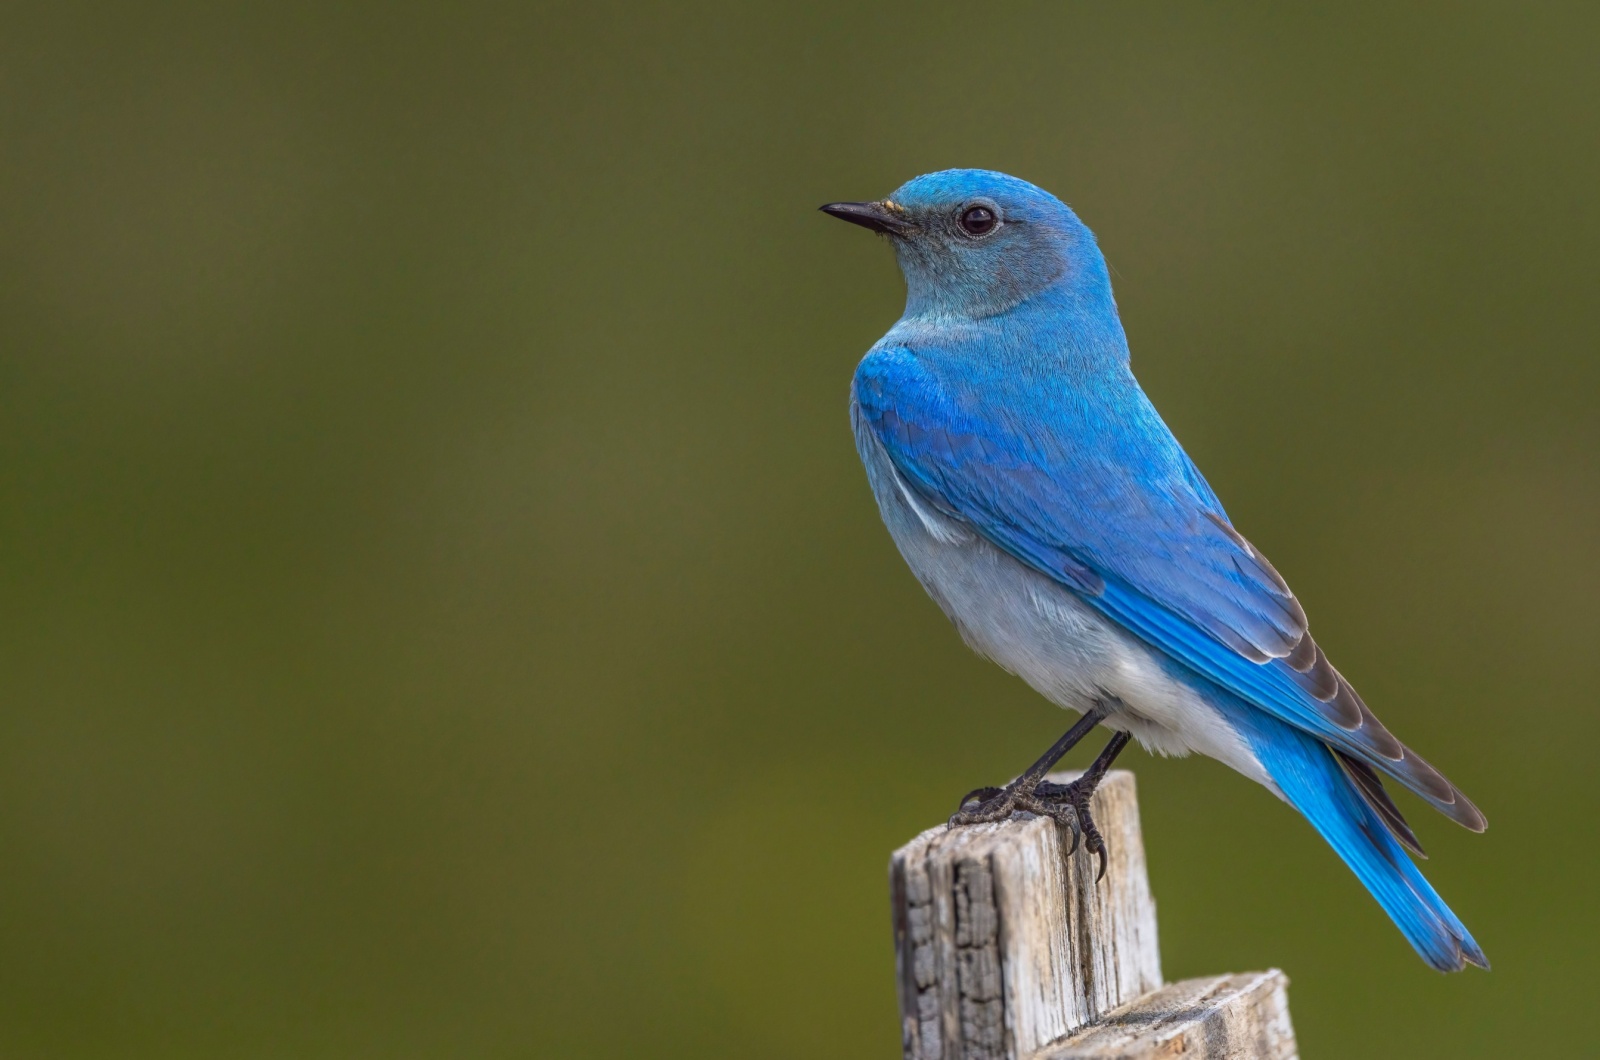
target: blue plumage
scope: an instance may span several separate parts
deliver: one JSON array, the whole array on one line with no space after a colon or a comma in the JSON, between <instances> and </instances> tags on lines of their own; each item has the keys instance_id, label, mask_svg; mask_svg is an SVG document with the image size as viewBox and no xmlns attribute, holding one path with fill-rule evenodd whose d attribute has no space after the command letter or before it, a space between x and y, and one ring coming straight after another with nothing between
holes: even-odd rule
<instances>
[{"instance_id":1,"label":"blue plumage","mask_svg":"<svg viewBox=\"0 0 1600 1060\"><path fill-rule=\"evenodd\" d=\"M1482 831L1485 818L1452 784L1385 729L1310 637L1305 612L1277 571L1231 524L1222 506L1136 382L1103 258L1089 229L1058 199L1024 181L988 171L953 170L917 178L880 203L834 204L826 210L889 235L908 284L906 313L861 361L852 386L852 418L860 451L887 526L916 575L970 643L1065 708L1102 713L1105 724L1165 753L1206 752L1270 787L1304 814L1366 885L1429 964L1447 970L1484 962L1481 950L1403 852L1421 849L1377 778L1382 772L1467 827Z\"/></svg>"},{"instance_id":2,"label":"blue plumage","mask_svg":"<svg viewBox=\"0 0 1600 1060\"><path fill-rule=\"evenodd\" d=\"M1222 694L1212 700L1246 736L1285 799L1302 813L1367 887L1422 958L1439 971L1461 970L1464 962L1487 968L1488 960L1463 923L1456 917L1351 783L1327 746L1304 732L1253 710L1247 702Z\"/></svg>"}]
</instances>

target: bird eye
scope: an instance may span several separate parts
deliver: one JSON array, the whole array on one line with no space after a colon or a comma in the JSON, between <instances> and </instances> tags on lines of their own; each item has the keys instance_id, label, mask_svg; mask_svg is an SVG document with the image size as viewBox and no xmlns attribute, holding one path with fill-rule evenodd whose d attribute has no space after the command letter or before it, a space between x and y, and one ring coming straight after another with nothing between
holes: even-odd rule
<instances>
[{"instance_id":1,"label":"bird eye","mask_svg":"<svg viewBox=\"0 0 1600 1060\"><path fill-rule=\"evenodd\" d=\"M960 218L960 225L969 235L978 236L984 235L993 229L996 224L996 218L992 210L984 206L976 205L964 211Z\"/></svg>"}]
</instances>

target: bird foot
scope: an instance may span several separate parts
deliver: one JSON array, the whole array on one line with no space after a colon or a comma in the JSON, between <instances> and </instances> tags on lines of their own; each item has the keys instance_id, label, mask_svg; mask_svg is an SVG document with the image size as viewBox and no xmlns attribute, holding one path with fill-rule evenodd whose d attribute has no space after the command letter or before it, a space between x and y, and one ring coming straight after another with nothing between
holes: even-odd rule
<instances>
[{"instance_id":1,"label":"bird foot","mask_svg":"<svg viewBox=\"0 0 1600 1060\"><path fill-rule=\"evenodd\" d=\"M1068 854L1075 852L1081 842L1088 852L1097 856L1099 863L1097 882L1105 876L1108 862L1108 849L1092 818L1089 803L1103 774L1091 772L1065 785L1022 777L1003 788L991 787L977 788L962 798L960 810L949 819L948 828L1004 820L1016 812L1026 812L1052 818L1059 826L1070 829L1073 839Z\"/></svg>"},{"instance_id":2,"label":"bird foot","mask_svg":"<svg viewBox=\"0 0 1600 1060\"><path fill-rule=\"evenodd\" d=\"M1052 816L1060 823L1070 808L1070 827L1073 833L1073 841L1068 853L1074 853L1081 842L1089 853L1097 856L1099 863L1097 882L1105 876L1108 863L1108 848L1092 817L1090 803L1103 774L1089 773L1065 785L1042 782L1035 791L1035 799L1056 809Z\"/></svg>"}]
</instances>

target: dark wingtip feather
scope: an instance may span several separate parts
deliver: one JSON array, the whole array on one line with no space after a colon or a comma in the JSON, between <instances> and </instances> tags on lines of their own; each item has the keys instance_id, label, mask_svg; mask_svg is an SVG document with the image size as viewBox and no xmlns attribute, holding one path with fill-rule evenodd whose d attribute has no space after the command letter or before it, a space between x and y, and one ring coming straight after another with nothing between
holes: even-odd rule
<instances>
[{"instance_id":1,"label":"dark wingtip feather","mask_svg":"<svg viewBox=\"0 0 1600 1060\"><path fill-rule=\"evenodd\" d=\"M1483 832L1488 825L1484 814L1440 772L1403 744L1379 720L1345 678L1331 664L1307 633L1285 660L1291 668L1311 657L1305 671L1294 674L1297 682L1317 699L1323 716L1351 735L1349 743L1338 742L1349 751L1338 751L1340 759L1368 769L1375 766L1424 799L1450 819L1472 831ZM1414 854L1425 857L1417 840L1372 771L1370 785L1361 776L1351 773L1359 790L1396 838ZM1330 678L1335 691L1325 700L1317 695L1324 677Z\"/></svg>"},{"instance_id":2,"label":"dark wingtip feather","mask_svg":"<svg viewBox=\"0 0 1600 1060\"><path fill-rule=\"evenodd\" d=\"M1341 751L1335 750L1335 754L1348 777L1352 780L1368 806L1376 813L1393 836L1410 852L1420 858L1427 859L1427 855L1403 815L1385 789L1379 776L1371 766Z\"/></svg>"},{"instance_id":3,"label":"dark wingtip feather","mask_svg":"<svg viewBox=\"0 0 1600 1060\"><path fill-rule=\"evenodd\" d=\"M1409 749L1401 745L1402 754L1396 768L1409 779L1417 793L1435 803L1441 811L1454 818L1460 810L1460 800L1464 798L1444 775Z\"/></svg>"},{"instance_id":4,"label":"dark wingtip feather","mask_svg":"<svg viewBox=\"0 0 1600 1060\"><path fill-rule=\"evenodd\" d=\"M1218 638L1229 648L1244 658L1259 665L1270 662L1273 657L1245 638L1229 628L1223 627L1216 631Z\"/></svg>"},{"instance_id":5,"label":"dark wingtip feather","mask_svg":"<svg viewBox=\"0 0 1600 1060\"><path fill-rule=\"evenodd\" d=\"M1329 666L1335 682L1335 693L1325 702L1323 713L1342 728L1352 731L1369 726L1374 726L1373 738L1381 743L1380 733L1387 734L1385 730L1347 681Z\"/></svg>"},{"instance_id":6,"label":"dark wingtip feather","mask_svg":"<svg viewBox=\"0 0 1600 1060\"><path fill-rule=\"evenodd\" d=\"M1327 706L1353 709L1359 712L1359 724L1350 730L1357 741L1356 755L1376 756L1367 765L1382 769L1404 786L1425 799L1441 813L1469 830L1482 833L1487 827L1487 818L1466 796L1437 769L1403 744L1386 729L1340 674L1338 696ZM1395 836L1415 852L1421 854L1420 846L1416 847L1397 831ZM1380 806L1373 804L1374 809L1389 824L1389 818ZM1331 708L1327 713L1331 720L1342 724ZM1364 795L1368 791L1359 778L1355 778ZM1341 761L1347 753L1340 751Z\"/></svg>"},{"instance_id":7,"label":"dark wingtip feather","mask_svg":"<svg viewBox=\"0 0 1600 1060\"><path fill-rule=\"evenodd\" d=\"M1414 779L1416 783L1430 789L1434 797L1444 799L1449 793L1438 788L1441 781L1447 788L1449 783L1426 763L1412 755L1408 756L1408 750L1363 704L1358 729L1361 741L1373 752L1400 768L1408 761L1420 763L1421 767Z\"/></svg>"},{"instance_id":8,"label":"dark wingtip feather","mask_svg":"<svg viewBox=\"0 0 1600 1060\"><path fill-rule=\"evenodd\" d=\"M1376 764L1430 803L1434 808L1453 821L1472 831L1481 833L1487 829L1487 819L1474 803L1439 771L1408 748L1401 745L1403 757L1391 767L1381 762Z\"/></svg>"},{"instance_id":9,"label":"dark wingtip feather","mask_svg":"<svg viewBox=\"0 0 1600 1060\"><path fill-rule=\"evenodd\" d=\"M1313 697L1323 704L1330 704L1341 693L1341 682L1338 674L1319 647L1314 646L1314 657L1311 664L1304 673L1301 683ZM1358 711L1342 721L1335 717L1342 727L1352 729L1360 724ZM1349 714L1341 705L1324 708L1325 712L1330 710L1338 711L1341 716Z\"/></svg>"},{"instance_id":10,"label":"dark wingtip feather","mask_svg":"<svg viewBox=\"0 0 1600 1060\"><path fill-rule=\"evenodd\" d=\"M1483 833L1488 827L1487 817L1458 789L1452 788L1455 795L1455 801L1446 815L1469 830L1478 833Z\"/></svg>"},{"instance_id":11,"label":"dark wingtip feather","mask_svg":"<svg viewBox=\"0 0 1600 1060\"><path fill-rule=\"evenodd\" d=\"M1311 669L1320 654L1318 647L1307 630L1301 637L1289 654L1285 658L1285 662L1298 673L1304 674Z\"/></svg>"}]
</instances>

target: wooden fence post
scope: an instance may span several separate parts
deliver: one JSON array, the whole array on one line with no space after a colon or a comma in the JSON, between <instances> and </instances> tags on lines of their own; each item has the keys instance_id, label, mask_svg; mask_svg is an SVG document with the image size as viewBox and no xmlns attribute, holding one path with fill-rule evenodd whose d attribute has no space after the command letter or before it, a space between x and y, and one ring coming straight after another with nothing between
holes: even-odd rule
<instances>
[{"instance_id":1,"label":"wooden fence post","mask_svg":"<svg viewBox=\"0 0 1600 1060\"><path fill-rule=\"evenodd\" d=\"M1163 986L1154 905L1149 889L1133 773L1114 769L1097 790L1091 807L1111 854L1106 876L1097 883L1098 862L1081 847L1068 857L1069 836L1050 819L1021 814L1005 822L952 829L937 825L894 853L890 873L904 1055L909 1060L1120 1060L1176 1056L1191 1060L1290 1060L1298 1055L1287 1006L1287 979L1279 970L1202 978ZM1071 773L1051 775L1058 783L1074 779Z\"/></svg>"}]
</instances>

